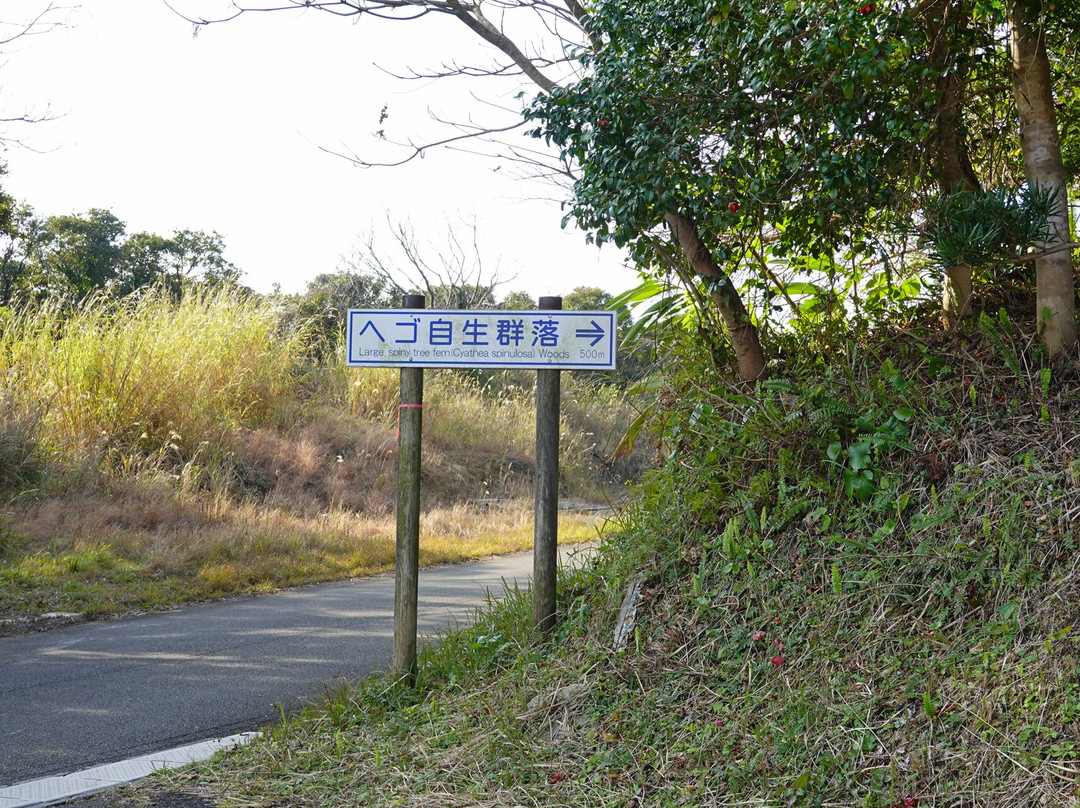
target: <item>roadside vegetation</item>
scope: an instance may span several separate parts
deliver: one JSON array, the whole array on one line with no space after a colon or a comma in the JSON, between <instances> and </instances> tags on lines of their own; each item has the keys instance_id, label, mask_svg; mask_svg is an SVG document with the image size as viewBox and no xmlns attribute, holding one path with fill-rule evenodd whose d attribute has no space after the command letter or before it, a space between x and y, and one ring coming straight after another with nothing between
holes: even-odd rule
<instances>
[{"instance_id":1,"label":"roadside vegetation","mask_svg":"<svg viewBox=\"0 0 1080 808\"><path fill-rule=\"evenodd\" d=\"M389 369L348 369L328 342L336 325L295 318L295 302L262 298L236 286L192 286L180 298L163 285L120 298L96 294L77 307L32 304L6 310L0 343L0 476L0 619L55 613L111 614L387 570L393 564L397 373ZM446 562L532 547L531 483L535 422L531 374L429 372L425 408L423 564ZM609 386L587 386L567 373L562 448L565 501L602 506L625 496L623 478L635 470L608 457L632 416L624 396ZM581 509L564 511L561 535L566 541L595 538L604 518ZM316 337L323 353L312 357Z\"/></svg>"},{"instance_id":2,"label":"roadside vegetation","mask_svg":"<svg viewBox=\"0 0 1080 808\"><path fill-rule=\"evenodd\" d=\"M907 319L805 348L806 340L790 334L769 346L792 358L786 369L751 389L725 381L696 360L700 346L688 339L665 384L650 440L660 441L669 461L650 476L593 563L561 579L559 629L546 640L532 635L528 594L515 593L478 615L476 625L423 649L415 689L378 677L329 693L322 705L284 719L251 745L167 781L225 805L355 806L657 806L834 805L871 807L1075 805L1080 791L1080 569L1078 565L1080 374L1072 364L1049 364L1034 338L1002 312L984 312L972 329L949 335ZM637 584L636 612L620 647L613 638L625 596Z\"/></svg>"},{"instance_id":3,"label":"roadside vegetation","mask_svg":"<svg viewBox=\"0 0 1080 808\"><path fill-rule=\"evenodd\" d=\"M591 564L562 578L556 632L534 636L527 593L509 592L471 626L423 648L413 686L382 676L344 685L301 714L287 715L252 744L171 779L220 805L428 806L861 806L865 808L1075 806L1080 800L1080 386L1075 225L1080 124L1075 72L1080 17L1069 4L1046 2L759 3L595 0L589 3L492 4L342 0L314 7L368 24L450 14L509 61L441 69L440 74L526 77L536 89L517 93L532 136L557 151L557 173L573 176L564 222L629 252L642 282L609 305L634 310L625 341L653 340L660 361L641 375L603 380L630 391L636 418L611 387L572 383L564 439L567 495L595 500L633 474L635 452L657 458ZM281 344L291 362L247 378L239 361L212 392L229 400L211 415L129 416L124 395L87 418L84 404L134 365L63 360L58 373L22 370L12 346L10 379L85 379L63 399L47 387L4 401L11 450L10 569L53 552L117 551L127 518L141 531L155 501L190 511L190 524L269 520L306 519L306 525L378 511L388 437L393 428L392 379L371 375L358 384L334 365L336 331L324 327L294 354L306 324L337 322L333 308L308 295L312 316L298 308L259 338L262 351ZM505 497L525 481L524 384L513 376L435 376L425 422L453 425L429 434L431 506ZM423 287L431 300L494 302L493 289L460 248L443 278L410 248L413 280L404 283L368 242L357 255L364 273L315 279L327 299L359 304ZM98 545L43 543L29 527L109 513ZM41 345L79 345L76 316L42 328ZM105 508L49 507L98 490ZM194 364L222 362L217 343L193 350ZM214 563L238 580L225 540ZM447 141L408 136L416 155ZM124 318L107 313L94 329L111 334ZM167 403L201 380L169 382ZM510 164L533 159L507 142ZM515 12L530 13L533 28L516 28ZM456 133L497 136L470 122ZM143 806L156 784L129 793ZM87 430L46 426L84 420ZM451 436L469 434L467 452Z\"/></svg>"}]
</instances>

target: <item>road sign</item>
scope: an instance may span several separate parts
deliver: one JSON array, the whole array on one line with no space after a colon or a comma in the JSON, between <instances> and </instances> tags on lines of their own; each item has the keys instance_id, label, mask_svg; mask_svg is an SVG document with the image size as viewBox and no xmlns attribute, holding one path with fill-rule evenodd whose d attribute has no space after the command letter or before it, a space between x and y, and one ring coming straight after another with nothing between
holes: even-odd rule
<instances>
[{"instance_id":1,"label":"road sign","mask_svg":"<svg viewBox=\"0 0 1080 808\"><path fill-rule=\"evenodd\" d=\"M347 337L347 363L352 366L396 367L497 368L580 370L601 370L616 368L616 313L609 311L567 312L556 310L519 311L398 309L384 310L349 310Z\"/></svg>"}]
</instances>

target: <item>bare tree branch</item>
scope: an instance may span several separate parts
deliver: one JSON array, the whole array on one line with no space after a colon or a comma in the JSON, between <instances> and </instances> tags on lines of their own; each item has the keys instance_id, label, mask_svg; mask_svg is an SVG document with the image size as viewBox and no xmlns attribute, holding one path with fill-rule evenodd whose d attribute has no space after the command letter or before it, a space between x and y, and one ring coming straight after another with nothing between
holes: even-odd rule
<instances>
[{"instance_id":1,"label":"bare tree branch","mask_svg":"<svg viewBox=\"0 0 1080 808\"><path fill-rule=\"evenodd\" d=\"M63 25L61 21L53 19L57 14L72 8L48 3L45 8L28 21L12 22L0 20L0 54L9 45L27 37L43 34ZM20 124L33 124L55 120L57 116L53 115L50 106L46 105L44 113L38 113L32 109L19 114L0 114L0 145L14 145L33 151L40 151L30 146L24 139L8 135L9 126Z\"/></svg>"},{"instance_id":2,"label":"bare tree branch","mask_svg":"<svg viewBox=\"0 0 1080 808\"><path fill-rule=\"evenodd\" d=\"M558 87L557 83L545 76L519 48L515 43L487 20L481 12L479 3L473 4L467 9L457 0L447 0L454 16L483 39L497 48L512 59L521 69L523 73L547 93Z\"/></svg>"},{"instance_id":3,"label":"bare tree branch","mask_svg":"<svg viewBox=\"0 0 1080 808\"><path fill-rule=\"evenodd\" d=\"M372 228L364 234L350 255L342 257L347 270L373 276L385 282L394 296L416 292L424 294L431 308L478 309L493 307L496 303L495 290L510 278L500 278L498 265L489 271L485 264L480 245L479 228L475 219L455 225L447 222L445 228L445 245L420 245L409 220L395 222L388 213L385 221L391 242L389 249L384 246ZM468 237L461 236L467 230Z\"/></svg>"},{"instance_id":4,"label":"bare tree branch","mask_svg":"<svg viewBox=\"0 0 1080 808\"><path fill-rule=\"evenodd\" d=\"M366 168L375 167L394 167L406 164L417 158L422 158L428 149L435 148L457 142L484 137L496 133L512 131L524 125L522 120L506 127L490 128L478 128L474 131L468 131L458 135L426 143L419 146L411 143L394 144L411 151L399 161L387 162L381 162L365 160L354 152L346 153L333 150L322 146L317 146L323 152L346 159L358 166Z\"/></svg>"},{"instance_id":5,"label":"bare tree branch","mask_svg":"<svg viewBox=\"0 0 1080 808\"><path fill-rule=\"evenodd\" d=\"M69 10L71 7L62 7L49 3L43 10L27 22L10 23L0 19L0 29L15 28L14 32L0 39L0 48L24 37L42 34L61 25L61 23L48 20L47 17L63 10Z\"/></svg>"},{"instance_id":6,"label":"bare tree branch","mask_svg":"<svg viewBox=\"0 0 1080 808\"><path fill-rule=\"evenodd\" d=\"M410 69L405 75L379 67L383 72L400 79L433 79L456 77L526 78L542 92L549 92L559 86L559 82L547 74L548 69L561 76L571 74L569 46L582 44L588 38L588 13L578 0L270 0L264 4L254 0L232 0L233 12L214 19L187 14L177 8L178 0L163 0L173 12L197 28L234 20L244 14L311 9L344 17L371 17L394 20L411 20L431 13L454 18L510 61L483 65L470 65L454 60L430 71ZM320 147L324 152L345 158L359 166L398 166L412 161L434 148L453 148L466 141L495 143L504 151L510 148L513 161L524 164L529 161L528 152L498 140L498 136L519 128L520 120L512 126L480 126L471 121L464 123L439 120L459 131L454 135L419 143L410 140L397 144L406 151L401 160L383 161L363 158L355 150ZM524 12L532 16L534 29L545 34L545 41L558 43L560 52L529 53L505 31L509 15L519 17ZM549 159L541 168L544 176L564 176L564 166L553 169ZM495 16L485 14L485 8Z\"/></svg>"}]
</instances>

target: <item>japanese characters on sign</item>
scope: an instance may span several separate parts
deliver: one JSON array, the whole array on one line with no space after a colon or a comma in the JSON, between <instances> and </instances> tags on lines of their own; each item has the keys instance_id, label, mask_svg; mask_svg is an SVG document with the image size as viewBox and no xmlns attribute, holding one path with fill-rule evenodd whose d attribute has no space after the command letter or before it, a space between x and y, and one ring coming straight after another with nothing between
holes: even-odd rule
<instances>
[{"instance_id":1,"label":"japanese characters on sign","mask_svg":"<svg viewBox=\"0 0 1080 808\"><path fill-rule=\"evenodd\" d=\"M348 322L348 365L391 367L397 366L550 369L614 369L616 354L616 314L610 311L568 312L553 310L525 311L479 311L405 309L401 310L350 310Z\"/></svg>"}]
</instances>

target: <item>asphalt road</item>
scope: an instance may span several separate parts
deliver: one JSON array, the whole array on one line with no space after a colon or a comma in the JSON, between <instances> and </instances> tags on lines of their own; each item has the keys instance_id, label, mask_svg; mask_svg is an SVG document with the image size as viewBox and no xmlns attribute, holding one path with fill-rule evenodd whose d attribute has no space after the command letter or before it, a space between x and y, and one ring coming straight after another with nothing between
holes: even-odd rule
<instances>
[{"instance_id":1,"label":"asphalt road","mask_svg":"<svg viewBox=\"0 0 1080 808\"><path fill-rule=\"evenodd\" d=\"M280 707L295 708L343 678L356 679L388 664L393 628L393 576L381 576L296 589L254 598L198 605L167 613L79 625L38 634L0 638L0 787L77 770L268 725L280 716ZM420 571L418 631L429 636L442 631L453 621L467 621L489 591L499 595L505 582L526 585L533 569L531 553Z\"/></svg>"}]
</instances>

